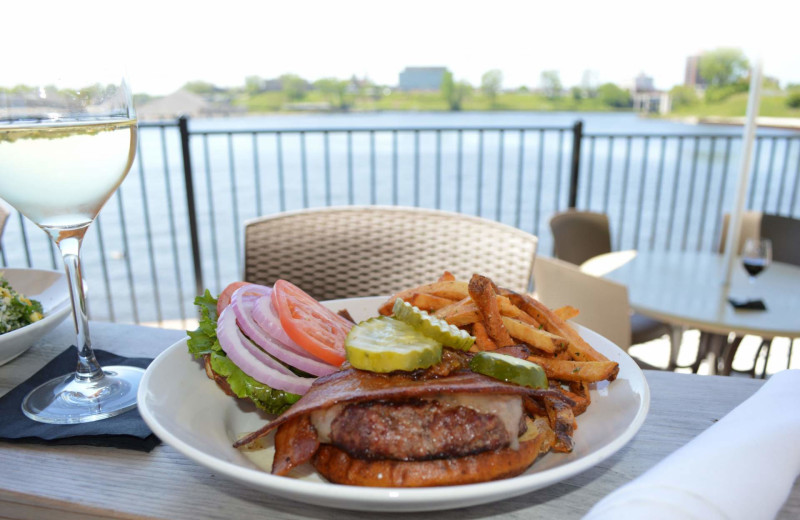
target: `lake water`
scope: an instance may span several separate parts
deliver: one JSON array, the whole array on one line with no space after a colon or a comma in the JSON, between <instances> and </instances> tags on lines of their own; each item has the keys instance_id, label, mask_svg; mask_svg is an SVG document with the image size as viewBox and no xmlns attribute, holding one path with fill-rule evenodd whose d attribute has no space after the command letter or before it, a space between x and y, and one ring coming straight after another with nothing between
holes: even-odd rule
<instances>
[{"instance_id":1,"label":"lake water","mask_svg":"<svg viewBox=\"0 0 800 520\"><path fill-rule=\"evenodd\" d=\"M546 218L567 205L571 131L534 133L486 131L395 132L391 129L547 126L567 127L582 119L584 138L578 206L610 213L617 247L710 248L719 214L730 205L738 168L740 127L687 124L624 113L401 113L315 114L190 120L191 132L328 129L329 134L280 134L193 135L191 145L204 285L215 292L241 276L243 222L256 216L305 207L350 204L392 204L415 205L476 214L511 224L540 236L540 250L547 254L552 250ZM194 282L180 147L177 129L142 128L137 163L86 239L83 257L92 319L145 322L193 317ZM800 146L797 133L765 129L759 135L779 137L759 144L758 179L749 201L751 207L773 208L783 214L797 214L796 194ZM2 238L6 265L62 269L43 232L13 215ZM675 135L685 134L733 136L727 151L724 139L712 144L709 138L606 138L605 133ZM28 237L29 249L22 247L24 235Z\"/></svg>"}]
</instances>

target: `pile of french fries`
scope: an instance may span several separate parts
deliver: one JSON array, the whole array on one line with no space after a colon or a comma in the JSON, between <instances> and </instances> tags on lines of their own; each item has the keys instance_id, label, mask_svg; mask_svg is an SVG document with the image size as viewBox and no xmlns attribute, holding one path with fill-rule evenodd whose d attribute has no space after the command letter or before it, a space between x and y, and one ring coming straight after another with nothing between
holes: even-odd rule
<instances>
[{"instance_id":1,"label":"pile of french fries","mask_svg":"<svg viewBox=\"0 0 800 520\"><path fill-rule=\"evenodd\" d=\"M469 282L457 280L448 271L435 282L405 290L394 295L380 307L379 312L384 315L391 315L394 302L399 298L448 322L471 333L476 339L471 351L491 351L519 345L525 345L528 360L540 365L545 371L552 389L561 392L575 404L568 407L563 400L548 398L544 399L545 409L531 399L526 404L529 414L547 417L556 436L553 451L569 452L573 449L572 435L576 426L575 417L586 411L590 403L590 384L605 380L613 382L619 370L618 364L610 360L590 346L567 321L578 315L578 310L569 306L551 310L533 297L496 286L489 278L475 273Z\"/></svg>"}]
</instances>

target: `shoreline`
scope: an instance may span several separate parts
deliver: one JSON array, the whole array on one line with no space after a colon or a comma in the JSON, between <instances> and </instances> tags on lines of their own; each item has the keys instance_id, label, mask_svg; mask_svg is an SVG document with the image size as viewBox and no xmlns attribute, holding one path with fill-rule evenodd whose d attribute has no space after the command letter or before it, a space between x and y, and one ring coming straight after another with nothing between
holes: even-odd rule
<instances>
[{"instance_id":1,"label":"shoreline","mask_svg":"<svg viewBox=\"0 0 800 520\"><path fill-rule=\"evenodd\" d=\"M743 126L745 122L745 117L707 116L686 116L682 117L672 117L668 119L692 125L702 124L726 126ZM760 116L756 118L756 125L759 127L800 131L800 118L789 118Z\"/></svg>"}]
</instances>

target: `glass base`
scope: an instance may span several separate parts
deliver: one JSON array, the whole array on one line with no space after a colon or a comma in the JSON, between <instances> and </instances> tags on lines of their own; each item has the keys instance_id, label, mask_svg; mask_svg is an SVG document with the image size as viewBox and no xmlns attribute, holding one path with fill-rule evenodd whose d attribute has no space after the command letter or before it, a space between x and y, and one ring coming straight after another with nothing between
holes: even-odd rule
<instances>
[{"instance_id":1,"label":"glass base","mask_svg":"<svg viewBox=\"0 0 800 520\"><path fill-rule=\"evenodd\" d=\"M136 402L139 383L145 371L141 368L126 366L103 367L104 377L98 381L88 382L75 380L75 373L59 377L49 381L32 390L22 402L22 411L28 417L36 421L53 424L72 424L96 421L118 415L136 407Z\"/></svg>"}]
</instances>

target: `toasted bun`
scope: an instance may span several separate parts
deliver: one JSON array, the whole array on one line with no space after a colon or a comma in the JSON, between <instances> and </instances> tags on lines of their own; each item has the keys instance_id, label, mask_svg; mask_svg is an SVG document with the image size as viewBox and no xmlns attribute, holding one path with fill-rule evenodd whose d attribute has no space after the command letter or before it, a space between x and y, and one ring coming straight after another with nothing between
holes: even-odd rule
<instances>
[{"instance_id":1,"label":"toasted bun","mask_svg":"<svg viewBox=\"0 0 800 520\"><path fill-rule=\"evenodd\" d=\"M535 421L528 420L528 431L519 440L519 449L506 448L463 457L421 461L365 460L353 458L345 452L331 445L321 445L313 460L313 465L329 481L340 484L379 487L419 487L469 484L512 477L520 474L533 464L540 453L548 450L554 441L553 432L543 418Z\"/></svg>"}]
</instances>

